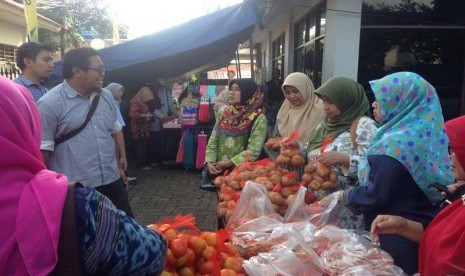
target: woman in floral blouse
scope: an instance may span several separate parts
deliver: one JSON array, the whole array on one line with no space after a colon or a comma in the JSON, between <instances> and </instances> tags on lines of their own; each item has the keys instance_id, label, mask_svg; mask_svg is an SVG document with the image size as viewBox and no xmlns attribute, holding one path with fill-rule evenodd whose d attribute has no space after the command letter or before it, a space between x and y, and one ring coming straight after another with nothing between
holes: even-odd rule
<instances>
[{"instance_id":1,"label":"woman in floral blouse","mask_svg":"<svg viewBox=\"0 0 465 276\"><path fill-rule=\"evenodd\" d=\"M377 129L377 123L369 117L369 113L370 105L362 85L351 79L344 77L337 76L330 79L314 92L315 94L323 100L323 108L326 114L326 119L316 127L315 131L310 136L306 150L308 162L317 161L330 167L338 173L338 180L334 189L326 191L320 190L317 193L317 198L321 199L332 192L339 190L349 189L358 185L357 177L358 165L364 153L370 145L372 139ZM364 229L363 216L355 216L349 209L342 206L340 210L339 223L341 228L352 229Z\"/></svg>"},{"instance_id":2,"label":"woman in floral blouse","mask_svg":"<svg viewBox=\"0 0 465 276\"><path fill-rule=\"evenodd\" d=\"M230 84L229 106L219 113L213 130L207 145L206 156L206 167L210 175L215 176L229 168L244 163L246 159L246 155L249 155L251 161L258 159L266 137L267 121L262 108L262 94L255 82L249 79L240 79Z\"/></svg>"}]
</instances>

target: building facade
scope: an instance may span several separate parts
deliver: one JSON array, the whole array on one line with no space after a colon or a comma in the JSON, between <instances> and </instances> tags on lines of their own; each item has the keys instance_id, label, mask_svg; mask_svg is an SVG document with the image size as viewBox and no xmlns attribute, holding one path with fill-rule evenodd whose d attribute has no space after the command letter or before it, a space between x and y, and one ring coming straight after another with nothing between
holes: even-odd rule
<instances>
[{"instance_id":1,"label":"building facade","mask_svg":"<svg viewBox=\"0 0 465 276\"><path fill-rule=\"evenodd\" d=\"M436 87L442 105L445 118L449 119L465 113L465 16L465 0L459 0L322 0L289 0L265 1L257 0L258 7L262 17L262 25L257 27L252 38L255 51L259 53L256 57L258 82L263 82L271 77L271 68L280 68L283 76L297 71L306 73L312 80L316 87L329 78L336 75L343 75L357 80L369 91L368 81L382 77L392 72L405 71L412 71L421 75Z\"/></svg>"},{"instance_id":2,"label":"building facade","mask_svg":"<svg viewBox=\"0 0 465 276\"><path fill-rule=\"evenodd\" d=\"M24 12L24 6L11 0L0 0L0 74L10 77L10 73L15 73L14 69L16 57L16 50L21 44L27 41L27 35L26 22ZM61 25L43 16L38 15L38 25L39 29L46 29L56 33L61 29Z\"/></svg>"}]
</instances>

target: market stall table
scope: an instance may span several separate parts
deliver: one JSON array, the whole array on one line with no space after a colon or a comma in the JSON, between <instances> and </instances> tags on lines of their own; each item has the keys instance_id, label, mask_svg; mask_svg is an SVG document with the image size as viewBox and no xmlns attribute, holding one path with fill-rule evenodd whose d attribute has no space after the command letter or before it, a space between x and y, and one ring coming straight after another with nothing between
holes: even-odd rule
<instances>
[{"instance_id":1,"label":"market stall table","mask_svg":"<svg viewBox=\"0 0 465 276\"><path fill-rule=\"evenodd\" d=\"M172 164L176 163L176 157L180 139L181 139L181 125L178 119L174 119L174 120L164 123L162 133L163 137L162 141L163 145L162 150L163 164Z\"/></svg>"}]
</instances>

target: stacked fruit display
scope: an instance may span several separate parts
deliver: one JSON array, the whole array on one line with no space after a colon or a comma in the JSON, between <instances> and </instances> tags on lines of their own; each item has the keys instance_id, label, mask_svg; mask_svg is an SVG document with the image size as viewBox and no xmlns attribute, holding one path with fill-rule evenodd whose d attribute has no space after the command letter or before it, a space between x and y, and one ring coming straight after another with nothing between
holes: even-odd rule
<instances>
[{"instance_id":1,"label":"stacked fruit display","mask_svg":"<svg viewBox=\"0 0 465 276\"><path fill-rule=\"evenodd\" d=\"M244 275L244 271L242 265L243 259L232 243L228 241L228 234L223 230L216 232L202 232L195 227L195 219L192 215L182 216L178 215L174 220L149 225L148 227L162 234L168 243L167 258L165 268L161 275L165 276L180 275L178 276L203 275L218 275L225 276ZM186 227L190 230L180 231L180 229Z\"/></svg>"},{"instance_id":2,"label":"stacked fruit display","mask_svg":"<svg viewBox=\"0 0 465 276\"><path fill-rule=\"evenodd\" d=\"M225 176L220 176L215 179L214 183L216 187L219 187L219 201L217 208L217 213L218 217L225 218L227 222L232 214L236 203L240 196L241 191L245 185L246 181L252 181L265 186L269 192L269 197L278 212L283 214L292 200L294 195L298 190L302 184L297 182L298 174L295 172L290 172L273 163L270 159L266 159L253 163L247 162L237 167L230 173Z\"/></svg>"},{"instance_id":3,"label":"stacked fruit display","mask_svg":"<svg viewBox=\"0 0 465 276\"><path fill-rule=\"evenodd\" d=\"M286 149L282 151L276 160L276 163L283 166L299 167L305 164L305 159L299 150L295 149Z\"/></svg>"},{"instance_id":4,"label":"stacked fruit display","mask_svg":"<svg viewBox=\"0 0 465 276\"><path fill-rule=\"evenodd\" d=\"M315 162L310 162L305 168L304 173L301 180L307 184L307 188L313 191L324 190L329 190L333 189L336 185L337 180L338 176L337 172L333 171L327 166L321 163Z\"/></svg>"},{"instance_id":5,"label":"stacked fruit display","mask_svg":"<svg viewBox=\"0 0 465 276\"><path fill-rule=\"evenodd\" d=\"M272 137L274 138L269 138L265 144L264 143L265 148L269 149L270 150L276 151L280 150L281 145L280 142L281 142L283 138L281 137Z\"/></svg>"}]
</instances>

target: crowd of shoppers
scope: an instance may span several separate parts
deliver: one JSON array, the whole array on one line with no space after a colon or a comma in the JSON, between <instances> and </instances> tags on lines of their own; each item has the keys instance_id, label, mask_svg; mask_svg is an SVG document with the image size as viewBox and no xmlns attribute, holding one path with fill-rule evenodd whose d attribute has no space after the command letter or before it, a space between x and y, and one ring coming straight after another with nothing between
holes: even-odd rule
<instances>
[{"instance_id":1,"label":"crowd of shoppers","mask_svg":"<svg viewBox=\"0 0 465 276\"><path fill-rule=\"evenodd\" d=\"M339 177L333 190L315 193L323 207L335 195L341 208L338 222L342 228L371 230L373 240L392 256L395 264L409 274L432 275L459 275L465 273L462 250L465 245L465 237L461 228L465 214L465 148L464 143L465 115L445 123L436 90L429 82L414 72L400 72L391 74L369 83L375 96L373 107L374 121L370 115L370 104L362 85L347 77L333 76L316 90L307 75L297 72L291 73L281 82L281 71L274 69L271 80L261 87L251 79L231 80L223 95L223 104L218 105L216 121L206 147L203 182L212 182L216 176L245 162L259 159L269 124L274 124L274 136L288 137L298 130L300 134L297 140L283 140L283 146L295 147L305 154L308 162L318 162L332 167ZM140 225L135 220L128 200L126 171L128 166L123 130L126 112L129 117L128 123L135 148L137 168L150 169L161 162L161 125L177 117L170 92L163 80L157 79L140 88L127 105L122 99L126 87L116 82L103 88L106 67L95 50L86 47L70 50L63 56L63 82L48 92L45 81L53 70L52 53L49 47L30 42L19 47L16 61L22 72L14 82L0 76L0 114L3 118L0 130L1 219L0 275L60 275L64 259L76 257L78 270L85 275L159 275L163 269L167 253L167 243L160 234ZM431 184L455 191L445 200L451 204L440 211L439 204L444 196ZM76 241L77 249L63 253L64 240ZM71 234L63 231L71 218L74 226Z\"/></svg>"}]
</instances>

